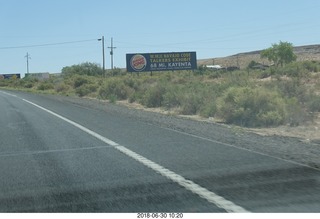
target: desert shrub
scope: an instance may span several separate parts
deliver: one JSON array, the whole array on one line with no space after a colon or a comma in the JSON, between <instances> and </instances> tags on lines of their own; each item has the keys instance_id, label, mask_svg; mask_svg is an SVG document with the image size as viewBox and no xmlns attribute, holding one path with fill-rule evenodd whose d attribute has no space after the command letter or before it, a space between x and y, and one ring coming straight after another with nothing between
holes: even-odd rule
<instances>
[{"instance_id":1,"label":"desert shrub","mask_svg":"<svg viewBox=\"0 0 320 219\"><path fill-rule=\"evenodd\" d=\"M164 97L165 92L166 94L166 89L164 85L160 84L156 84L155 86L149 87L149 89L147 89L141 101L141 102L144 106L153 108L156 107L161 107L163 103Z\"/></svg>"},{"instance_id":2,"label":"desert shrub","mask_svg":"<svg viewBox=\"0 0 320 219\"><path fill-rule=\"evenodd\" d=\"M52 83L46 82L42 82L44 83L40 83L37 88L39 90L43 90L41 91L47 90L54 89L54 85Z\"/></svg>"},{"instance_id":3,"label":"desert shrub","mask_svg":"<svg viewBox=\"0 0 320 219\"><path fill-rule=\"evenodd\" d=\"M287 116L286 123L290 125L291 126L297 126L303 123L309 119L310 119L305 107L301 104L297 98L294 97L292 98L287 99Z\"/></svg>"},{"instance_id":4,"label":"desert shrub","mask_svg":"<svg viewBox=\"0 0 320 219\"><path fill-rule=\"evenodd\" d=\"M220 78L222 75L222 70L213 70L215 71L210 71L207 73L209 78L212 79Z\"/></svg>"},{"instance_id":5,"label":"desert shrub","mask_svg":"<svg viewBox=\"0 0 320 219\"><path fill-rule=\"evenodd\" d=\"M176 86L168 86L168 87L166 91L163 96L163 104L162 104L165 108L169 109L174 108L180 106L181 102L181 97L183 92L181 90L178 85L174 85Z\"/></svg>"},{"instance_id":6,"label":"desert shrub","mask_svg":"<svg viewBox=\"0 0 320 219\"><path fill-rule=\"evenodd\" d=\"M140 99L141 101L141 96L142 96L140 92L132 92L131 94L130 92L128 99L129 103L138 102L139 102Z\"/></svg>"},{"instance_id":7,"label":"desert shrub","mask_svg":"<svg viewBox=\"0 0 320 219\"><path fill-rule=\"evenodd\" d=\"M315 61L304 61L302 64L304 68L310 72L319 72L320 70L320 63Z\"/></svg>"},{"instance_id":8,"label":"desert shrub","mask_svg":"<svg viewBox=\"0 0 320 219\"><path fill-rule=\"evenodd\" d=\"M91 93L96 92L98 88L97 85L93 84L85 84L81 86L76 88L75 91L76 94L81 97L89 95Z\"/></svg>"},{"instance_id":9,"label":"desert shrub","mask_svg":"<svg viewBox=\"0 0 320 219\"><path fill-rule=\"evenodd\" d=\"M7 80L1 79L0 82L0 87L7 87L8 85L8 84Z\"/></svg>"},{"instance_id":10,"label":"desert shrub","mask_svg":"<svg viewBox=\"0 0 320 219\"><path fill-rule=\"evenodd\" d=\"M320 96L314 95L310 95L308 100L307 102L307 106L310 112L320 112Z\"/></svg>"},{"instance_id":11,"label":"desert shrub","mask_svg":"<svg viewBox=\"0 0 320 219\"><path fill-rule=\"evenodd\" d=\"M181 106L180 113L186 115L196 115L199 110L202 103L202 98L200 94L189 92L191 93L186 93L182 98L181 102Z\"/></svg>"},{"instance_id":12,"label":"desert shrub","mask_svg":"<svg viewBox=\"0 0 320 219\"><path fill-rule=\"evenodd\" d=\"M111 76L116 76L125 75L126 73L126 72L121 70L121 68L115 68L111 70L107 73Z\"/></svg>"},{"instance_id":13,"label":"desert shrub","mask_svg":"<svg viewBox=\"0 0 320 219\"><path fill-rule=\"evenodd\" d=\"M89 79L87 77L83 76L79 76L75 78L73 84L73 86L75 89L85 84L90 83Z\"/></svg>"},{"instance_id":14,"label":"desert shrub","mask_svg":"<svg viewBox=\"0 0 320 219\"><path fill-rule=\"evenodd\" d=\"M299 98L297 99L301 102L305 102L307 91L306 87L301 84L301 80L297 79L298 78L293 79L289 78L290 79L280 79L276 81L266 84L266 88L267 87L271 90L278 90L281 94L287 98Z\"/></svg>"},{"instance_id":15,"label":"desert shrub","mask_svg":"<svg viewBox=\"0 0 320 219\"><path fill-rule=\"evenodd\" d=\"M226 73L224 77L225 77L224 83L229 87L232 86L244 86L242 87L249 86L251 83L252 85L251 76L248 75L247 72L243 71L233 71L235 72L230 72Z\"/></svg>"},{"instance_id":16,"label":"desert shrub","mask_svg":"<svg viewBox=\"0 0 320 219\"><path fill-rule=\"evenodd\" d=\"M137 91L137 89L138 91L141 84L141 81L138 80L131 77L126 77L123 81L124 84L129 87Z\"/></svg>"},{"instance_id":17,"label":"desert shrub","mask_svg":"<svg viewBox=\"0 0 320 219\"><path fill-rule=\"evenodd\" d=\"M295 78L301 78L308 77L310 76L310 72L318 72L320 68L320 66L318 62L312 61L304 61L302 62L294 62L284 66L276 69L276 73L279 75L286 75Z\"/></svg>"},{"instance_id":18,"label":"desert shrub","mask_svg":"<svg viewBox=\"0 0 320 219\"><path fill-rule=\"evenodd\" d=\"M117 99L117 96L113 94L111 94L108 99L109 99L110 103L116 103Z\"/></svg>"},{"instance_id":19,"label":"desert shrub","mask_svg":"<svg viewBox=\"0 0 320 219\"><path fill-rule=\"evenodd\" d=\"M219 98L217 105L217 115L223 119L224 119L226 123L230 123L248 127L271 126L275 126L283 124L286 120L287 113L286 112L286 106L285 101L278 93L274 91L270 91L262 88L238 87L231 87L225 92L221 98Z\"/></svg>"},{"instance_id":20,"label":"desert shrub","mask_svg":"<svg viewBox=\"0 0 320 219\"><path fill-rule=\"evenodd\" d=\"M200 106L200 110L199 112L200 116L208 118L210 117L214 117L214 115L215 115L217 111L217 107L216 102L214 99L210 99L206 101L205 101L201 107Z\"/></svg>"},{"instance_id":21,"label":"desert shrub","mask_svg":"<svg viewBox=\"0 0 320 219\"><path fill-rule=\"evenodd\" d=\"M103 75L104 72L103 71L99 64L89 62L85 62L77 65L68 66L64 67L61 71L63 76L65 77L75 75L89 75L94 76Z\"/></svg>"},{"instance_id":22,"label":"desert shrub","mask_svg":"<svg viewBox=\"0 0 320 219\"><path fill-rule=\"evenodd\" d=\"M25 82L27 83L24 83L23 87L26 88L31 88L35 85L34 84L30 82Z\"/></svg>"},{"instance_id":23,"label":"desert shrub","mask_svg":"<svg viewBox=\"0 0 320 219\"><path fill-rule=\"evenodd\" d=\"M70 88L69 87L69 86L64 83L59 83L61 84L56 84L54 89L55 89L56 92L61 93L67 92Z\"/></svg>"},{"instance_id":24,"label":"desert shrub","mask_svg":"<svg viewBox=\"0 0 320 219\"><path fill-rule=\"evenodd\" d=\"M122 80L113 79L108 81L100 88L99 93L100 98L105 99L109 99L109 98L114 96L118 100L123 100L127 99L130 93L135 91L127 86L126 86Z\"/></svg>"}]
</instances>

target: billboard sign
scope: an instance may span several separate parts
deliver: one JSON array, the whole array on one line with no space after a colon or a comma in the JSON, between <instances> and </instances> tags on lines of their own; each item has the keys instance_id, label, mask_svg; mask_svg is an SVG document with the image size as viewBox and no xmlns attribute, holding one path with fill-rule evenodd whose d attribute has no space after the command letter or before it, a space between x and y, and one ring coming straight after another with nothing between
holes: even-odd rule
<instances>
[{"instance_id":1,"label":"billboard sign","mask_svg":"<svg viewBox=\"0 0 320 219\"><path fill-rule=\"evenodd\" d=\"M127 71L130 72L162 71L183 70L192 70L197 68L197 63L196 52L171 52L167 53L148 53L128 54L126 55Z\"/></svg>"},{"instance_id":2,"label":"billboard sign","mask_svg":"<svg viewBox=\"0 0 320 219\"><path fill-rule=\"evenodd\" d=\"M18 79L22 78L21 77L21 75L19 74L1 74L1 76L5 79L10 79L14 77L14 76Z\"/></svg>"}]
</instances>

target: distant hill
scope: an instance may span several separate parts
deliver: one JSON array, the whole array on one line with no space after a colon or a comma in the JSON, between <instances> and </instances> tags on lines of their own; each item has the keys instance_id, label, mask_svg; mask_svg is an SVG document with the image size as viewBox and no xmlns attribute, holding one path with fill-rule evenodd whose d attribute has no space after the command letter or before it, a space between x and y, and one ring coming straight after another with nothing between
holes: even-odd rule
<instances>
[{"instance_id":1,"label":"distant hill","mask_svg":"<svg viewBox=\"0 0 320 219\"><path fill-rule=\"evenodd\" d=\"M236 54L231 56L215 58L205 59L198 60L198 66L207 65L219 65L223 67L227 67L234 66L240 67L241 69L246 68L251 61L255 61L264 64L272 64L266 59L261 59L260 56L260 52L263 50L256 50L258 51L254 51ZM300 61L311 60L320 61L320 44L316 44L318 45L312 45L300 46L294 47L294 52L297 56L297 60Z\"/></svg>"}]
</instances>

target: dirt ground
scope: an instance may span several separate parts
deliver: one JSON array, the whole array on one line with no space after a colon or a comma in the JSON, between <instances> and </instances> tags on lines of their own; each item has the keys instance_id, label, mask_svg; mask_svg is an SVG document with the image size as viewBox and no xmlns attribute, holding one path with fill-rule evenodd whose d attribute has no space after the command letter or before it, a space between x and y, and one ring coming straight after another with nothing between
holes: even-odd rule
<instances>
[{"instance_id":1,"label":"dirt ground","mask_svg":"<svg viewBox=\"0 0 320 219\"><path fill-rule=\"evenodd\" d=\"M302 139L303 141L315 143L320 144L320 115L319 112L313 122L309 122L306 124L301 125L294 127L289 126L289 125L277 127L275 128L266 128L252 129L248 129L246 130L251 131L260 135L267 136L275 135L292 137L296 137Z\"/></svg>"}]
</instances>

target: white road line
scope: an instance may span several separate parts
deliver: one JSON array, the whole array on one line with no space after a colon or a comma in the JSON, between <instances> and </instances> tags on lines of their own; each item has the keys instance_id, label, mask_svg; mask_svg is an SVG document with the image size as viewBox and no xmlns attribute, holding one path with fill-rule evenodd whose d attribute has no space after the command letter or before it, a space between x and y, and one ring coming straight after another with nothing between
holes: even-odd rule
<instances>
[{"instance_id":1,"label":"white road line","mask_svg":"<svg viewBox=\"0 0 320 219\"><path fill-rule=\"evenodd\" d=\"M222 197L218 195L213 192L206 189L197 184L192 181L186 179L180 175L177 174L170 170L165 168L158 164L144 157L125 147L120 145L113 141L100 135L81 125L66 118L43 107L36 104L25 99L21 99L24 101L54 116L59 118L72 125L76 127L90 135L113 147L124 154L130 157L165 177L177 183L193 193L198 195L202 198L206 199L209 202L227 211L227 212L248 213L249 211Z\"/></svg>"},{"instance_id":2,"label":"white road line","mask_svg":"<svg viewBox=\"0 0 320 219\"><path fill-rule=\"evenodd\" d=\"M0 91L0 93L1 93L14 97L18 97L16 95L12 94L2 91Z\"/></svg>"}]
</instances>

